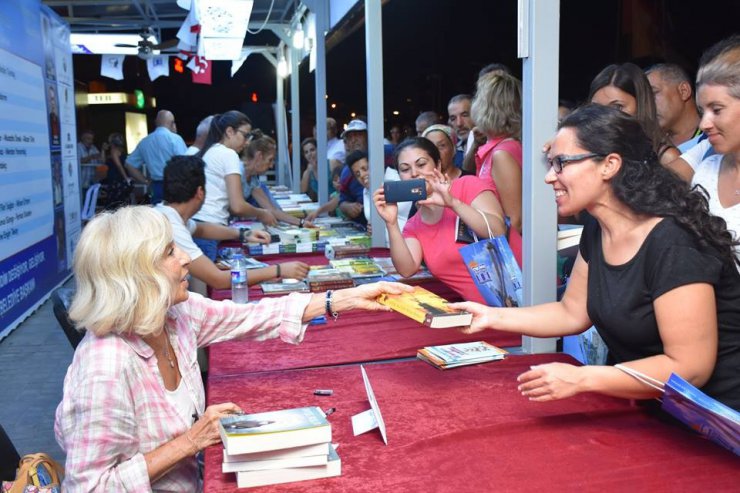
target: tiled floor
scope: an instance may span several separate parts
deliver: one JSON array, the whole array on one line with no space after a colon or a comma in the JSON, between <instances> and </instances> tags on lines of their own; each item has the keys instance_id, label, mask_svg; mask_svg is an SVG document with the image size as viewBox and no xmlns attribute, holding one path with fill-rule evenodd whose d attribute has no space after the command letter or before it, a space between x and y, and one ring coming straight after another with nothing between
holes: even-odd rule
<instances>
[{"instance_id":1,"label":"tiled floor","mask_svg":"<svg viewBox=\"0 0 740 493\"><path fill-rule=\"evenodd\" d=\"M0 387L2 394L0 409L0 422L21 456L28 453L45 452L63 464L65 455L55 440L53 431L55 410L62 397L63 380L73 356L72 348L53 314L52 303L48 300L8 336L0 342ZM68 281L69 286L74 281Z\"/></svg>"}]
</instances>

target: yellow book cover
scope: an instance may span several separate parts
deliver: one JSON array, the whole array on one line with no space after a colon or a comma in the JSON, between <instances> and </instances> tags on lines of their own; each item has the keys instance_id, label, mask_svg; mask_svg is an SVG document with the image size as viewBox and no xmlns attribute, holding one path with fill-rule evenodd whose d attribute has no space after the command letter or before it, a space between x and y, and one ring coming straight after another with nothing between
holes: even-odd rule
<instances>
[{"instance_id":1,"label":"yellow book cover","mask_svg":"<svg viewBox=\"0 0 740 493\"><path fill-rule=\"evenodd\" d=\"M465 312L450 309L446 300L420 286L414 286L414 290L397 295L382 294L377 301L408 317L432 328L445 328L465 326L470 325L472 318L472 314Z\"/></svg>"}]
</instances>

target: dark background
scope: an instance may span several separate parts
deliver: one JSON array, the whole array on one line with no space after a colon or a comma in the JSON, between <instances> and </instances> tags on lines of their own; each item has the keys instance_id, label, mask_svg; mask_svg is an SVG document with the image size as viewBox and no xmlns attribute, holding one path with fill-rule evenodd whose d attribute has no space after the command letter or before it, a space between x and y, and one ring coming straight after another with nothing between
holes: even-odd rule
<instances>
[{"instance_id":1,"label":"dark background","mask_svg":"<svg viewBox=\"0 0 740 493\"><path fill-rule=\"evenodd\" d=\"M392 123L412 123L420 111L435 110L446 116L446 102L455 94L473 91L478 70L488 63L499 62L508 65L516 75L521 76L521 62L516 55L517 0L390 0L383 7L384 102L387 131ZM715 42L739 30L740 0L716 0L700 3L682 0L561 0L560 74L552 80L559 83L561 98L578 101L586 96L591 79L607 64L632 61L644 67L659 61L678 62L693 74L701 53ZM100 56L74 55L75 75L79 90L132 91L138 88L157 99L157 107L172 110L176 115L180 134L188 141L192 140L198 120L209 114L234 109L245 111L258 127L272 131L272 104L275 98L275 69L261 55L251 55L233 79L230 75L231 62L214 62L212 86L193 84L188 68L182 75L170 69L170 77L149 81L145 62L135 57L127 57L124 64L124 81L116 81L99 77ZM331 48L327 56L327 103L338 106L326 110L342 124L349 122L351 113L366 114L365 35L361 3L345 17L343 30L350 33ZM314 76L308 73L307 58L300 67L302 137L310 135L314 117ZM96 121L95 110L91 107L78 113L78 128L108 127L105 122ZM246 43L257 45L272 41L275 37L270 33L247 37ZM286 80L285 93L289 98L290 86ZM250 102L252 93L256 93L258 102ZM104 134L99 131L96 140L103 140ZM397 118L391 114L394 110L401 112Z\"/></svg>"}]
</instances>

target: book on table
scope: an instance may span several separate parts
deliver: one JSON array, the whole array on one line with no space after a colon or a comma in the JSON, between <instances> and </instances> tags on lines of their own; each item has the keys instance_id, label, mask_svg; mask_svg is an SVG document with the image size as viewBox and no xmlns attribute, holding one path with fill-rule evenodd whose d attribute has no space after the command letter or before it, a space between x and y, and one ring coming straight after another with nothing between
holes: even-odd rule
<instances>
[{"instance_id":1,"label":"book on table","mask_svg":"<svg viewBox=\"0 0 740 493\"><path fill-rule=\"evenodd\" d=\"M294 292L309 292L309 286L305 281L301 281L294 279L285 279L280 282L263 282L259 284L264 294L284 294Z\"/></svg>"},{"instance_id":2,"label":"book on table","mask_svg":"<svg viewBox=\"0 0 740 493\"><path fill-rule=\"evenodd\" d=\"M237 486L240 488L261 486L316 479L334 477L341 475L341 461L334 447L330 445L330 449L328 457L327 463L323 465L277 469L270 469L255 471L244 471L236 473L237 479Z\"/></svg>"},{"instance_id":3,"label":"book on table","mask_svg":"<svg viewBox=\"0 0 740 493\"><path fill-rule=\"evenodd\" d=\"M446 300L420 286L414 286L413 291L395 295L383 294L376 299L380 303L391 308L396 311L432 328L445 328L467 326L472 322L472 313L450 309Z\"/></svg>"},{"instance_id":4,"label":"book on table","mask_svg":"<svg viewBox=\"0 0 740 493\"><path fill-rule=\"evenodd\" d=\"M463 366L471 365L503 359L509 353L505 350L484 341L475 341L477 342L458 343L446 345L432 346L425 347L417 351L417 358L418 358L440 369L448 369Z\"/></svg>"},{"instance_id":5,"label":"book on table","mask_svg":"<svg viewBox=\"0 0 740 493\"><path fill-rule=\"evenodd\" d=\"M372 277L379 277L385 275L385 272L372 259L366 258L346 258L342 259L334 259L330 260L330 265L341 272L346 272L350 274L353 279Z\"/></svg>"},{"instance_id":6,"label":"book on table","mask_svg":"<svg viewBox=\"0 0 740 493\"><path fill-rule=\"evenodd\" d=\"M249 460L235 461L233 457L242 457L254 454L242 454L235 456L229 456L224 450L224 460L222 464L222 472L227 473L250 471L255 471L290 468L316 466L326 465L328 461L328 444L322 444L322 453L315 455L310 455L280 458L268 458L260 460Z\"/></svg>"},{"instance_id":7,"label":"book on table","mask_svg":"<svg viewBox=\"0 0 740 493\"><path fill-rule=\"evenodd\" d=\"M316 406L267 412L254 414L232 415L219 419L219 430L226 452L231 455L268 451L321 443L329 443L331 439L331 426L322 410Z\"/></svg>"},{"instance_id":8,"label":"book on table","mask_svg":"<svg viewBox=\"0 0 740 493\"><path fill-rule=\"evenodd\" d=\"M328 289L340 289L354 286L354 281L349 273L339 271L328 266L322 266L322 268L315 268L312 266L307 276L306 281L311 292L317 292L324 291Z\"/></svg>"}]
</instances>

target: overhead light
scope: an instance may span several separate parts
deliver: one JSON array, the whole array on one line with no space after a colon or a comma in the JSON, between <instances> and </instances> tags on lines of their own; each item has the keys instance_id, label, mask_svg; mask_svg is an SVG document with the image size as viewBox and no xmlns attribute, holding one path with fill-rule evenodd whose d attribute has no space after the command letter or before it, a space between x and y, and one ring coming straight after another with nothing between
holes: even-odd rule
<instances>
[{"instance_id":1,"label":"overhead light","mask_svg":"<svg viewBox=\"0 0 740 493\"><path fill-rule=\"evenodd\" d=\"M304 33L302 25L299 23L293 33L292 40L292 44L294 49L304 49Z\"/></svg>"},{"instance_id":2,"label":"overhead light","mask_svg":"<svg viewBox=\"0 0 740 493\"><path fill-rule=\"evenodd\" d=\"M284 55L281 49L281 52L278 60L277 69L277 73L279 77L284 78L288 76L288 67L287 62Z\"/></svg>"},{"instance_id":3,"label":"overhead light","mask_svg":"<svg viewBox=\"0 0 740 493\"><path fill-rule=\"evenodd\" d=\"M356 113L354 112L351 113L351 118L355 119L354 118L356 117Z\"/></svg>"},{"instance_id":4,"label":"overhead light","mask_svg":"<svg viewBox=\"0 0 740 493\"><path fill-rule=\"evenodd\" d=\"M401 113L397 110L395 110L391 113L393 113L393 115L397 116Z\"/></svg>"},{"instance_id":5,"label":"overhead light","mask_svg":"<svg viewBox=\"0 0 740 493\"><path fill-rule=\"evenodd\" d=\"M110 34L70 33L70 43L73 54L110 54L137 55L139 50L138 43L143 40L140 34ZM150 36L148 39L155 45L159 44L159 39L155 36ZM130 45L130 47L125 47L115 45ZM159 51L155 50L152 54L159 54Z\"/></svg>"}]
</instances>

